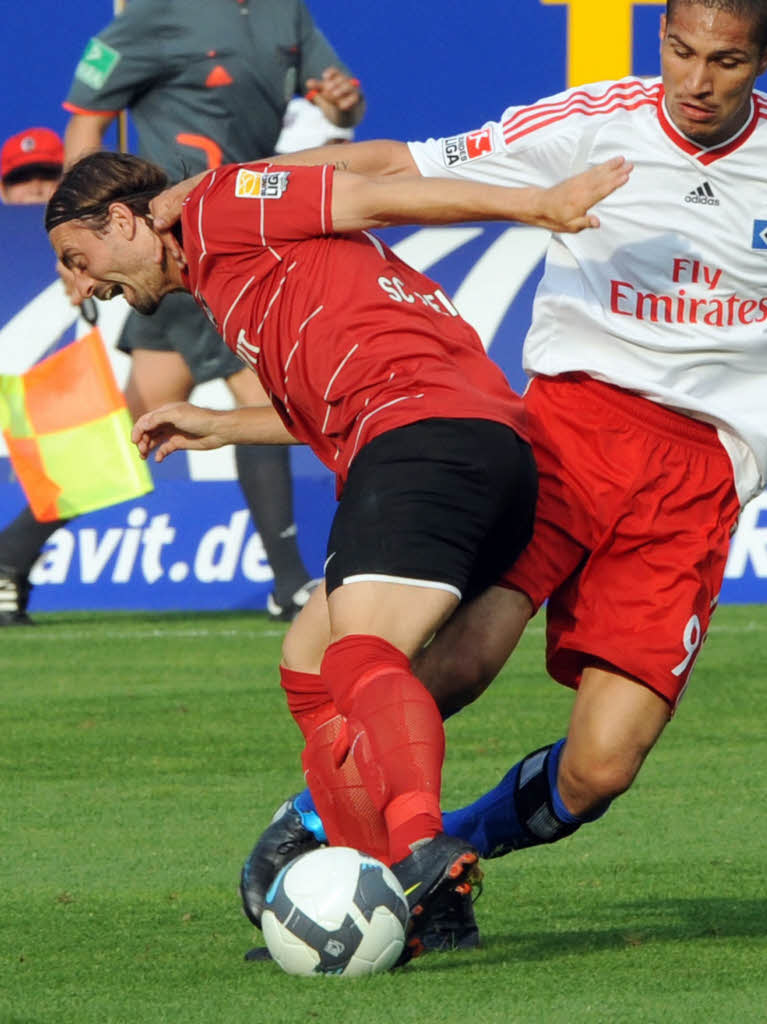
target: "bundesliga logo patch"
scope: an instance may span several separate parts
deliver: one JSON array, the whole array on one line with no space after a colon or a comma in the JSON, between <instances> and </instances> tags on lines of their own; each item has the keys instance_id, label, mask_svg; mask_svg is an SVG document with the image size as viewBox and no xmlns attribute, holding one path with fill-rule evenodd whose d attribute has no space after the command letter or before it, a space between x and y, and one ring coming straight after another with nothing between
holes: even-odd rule
<instances>
[{"instance_id":1,"label":"bundesliga logo patch","mask_svg":"<svg viewBox=\"0 0 767 1024\"><path fill-rule=\"evenodd\" d=\"M238 172L235 184L235 195L239 198L268 199L280 199L287 189L289 172L285 171L263 173L241 168Z\"/></svg>"},{"instance_id":2,"label":"bundesliga logo patch","mask_svg":"<svg viewBox=\"0 0 767 1024\"><path fill-rule=\"evenodd\" d=\"M491 129L488 128L448 138L443 141L443 159L446 166L451 167L459 163L463 163L490 155L494 150Z\"/></svg>"},{"instance_id":3,"label":"bundesliga logo patch","mask_svg":"<svg viewBox=\"0 0 767 1024\"><path fill-rule=\"evenodd\" d=\"M98 39L94 37L88 43L85 51L75 71L75 77L94 90L101 89L120 60L120 53Z\"/></svg>"}]
</instances>

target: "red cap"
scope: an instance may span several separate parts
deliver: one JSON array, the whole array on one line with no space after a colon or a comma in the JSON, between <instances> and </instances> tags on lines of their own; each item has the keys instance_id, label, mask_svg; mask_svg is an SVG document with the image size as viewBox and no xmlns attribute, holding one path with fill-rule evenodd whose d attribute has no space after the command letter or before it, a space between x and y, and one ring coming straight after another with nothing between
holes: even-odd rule
<instances>
[{"instance_id":1,"label":"red cap","mask_svg":"<svg viewBox=\"0 0 767 1024\"><path fill-rule=\"evenodd\" d=\"M7 139L0 152L0 178L4 179L13 172L28 165L41 165L64 166L64 148L61 138L53 131L47 128L30 128Z\"/></svg>"}]
</instances>

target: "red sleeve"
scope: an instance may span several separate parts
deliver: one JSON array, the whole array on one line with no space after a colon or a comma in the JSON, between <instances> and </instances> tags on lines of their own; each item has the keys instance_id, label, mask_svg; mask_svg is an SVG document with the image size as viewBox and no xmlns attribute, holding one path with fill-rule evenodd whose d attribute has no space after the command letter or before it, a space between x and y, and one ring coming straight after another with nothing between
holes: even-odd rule
<instances>
[{"instance_id":1,"label":"red sleeve","mask_svg":"<svg viewBox=\"0 0 767 1024\"><path fill-rule=\"evenodd\" d=\"M332 233L331 206L333 167L329 165L310 167L293 167L260 162L225 166L210 173L189 197L187 216L196 229L201 250L206 253L232 253L255 246L265 247L303 240Z\"/></svg>"}]
</instances>

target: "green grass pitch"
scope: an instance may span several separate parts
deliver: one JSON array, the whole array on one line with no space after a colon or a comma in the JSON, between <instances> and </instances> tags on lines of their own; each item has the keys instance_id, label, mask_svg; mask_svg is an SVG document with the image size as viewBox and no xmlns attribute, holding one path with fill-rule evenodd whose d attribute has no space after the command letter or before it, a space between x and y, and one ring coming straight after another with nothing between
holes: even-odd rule
<instances>
[{"instance_id":1,"label":"green grass pitch","mask_svg":"<svg viewBox=\"0 0 767 1024\"><path fill-rule=\"evenodd\" d=\"M561 843L485 863L485 891L476 908L484 942L481 951L427 956L399 972L358 981L289 978L273 965L242 961L258 934L241 915L236 889L241 862L276 806L300 786L299 735L284 706L275 671L283 632L260 615L47 615L35 629L2 629L2 729L0 739L0 1024L231 1024L362 1021L366 1024L649 1022L767 1022L767 879L765 607L721 608L686 697L634 787L602 820ZM449 722L443 803L450 807L481 792L523 754L563 734L572 695L544 677L542 622L536 619L508 668L480 701Z\"/></svg>"}]
</instances>

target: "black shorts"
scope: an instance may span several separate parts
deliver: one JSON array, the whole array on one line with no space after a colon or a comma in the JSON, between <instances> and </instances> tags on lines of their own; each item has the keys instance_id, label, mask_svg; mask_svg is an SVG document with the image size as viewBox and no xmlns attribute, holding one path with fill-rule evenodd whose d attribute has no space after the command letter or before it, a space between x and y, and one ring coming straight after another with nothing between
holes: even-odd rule
<instances>
[{"instance_id":1,"label":"black shorts","mask_svg":"<svg viewBox=\"0 0 767 1024\"><path fill-rule=\"evenodd\" d=\"M537 487L536 467L530 446L508 427L492 421L472 419L428 419L387 432L370 441L354 459L330 531L325 570L327 593L352 580L378 580L436 587L454 592L459 598L469 599L493 583L511 566L532 535Z\"/></svg>"},{"instance_id":2,"label":"black shorts","mask_svg":"<svg viewBox=\"0 0 767 1024\"><path fill-rule=\"evenodd\" d=\"M178 292L165 297L154 314L147 316L131 311L127 318L117 345L121 351L129 353L134 349L177 351L182 355L197 385L216 379L225 379L242 370L246 365L229 349L190 294Z\"/></svg>"}]
</instances>

